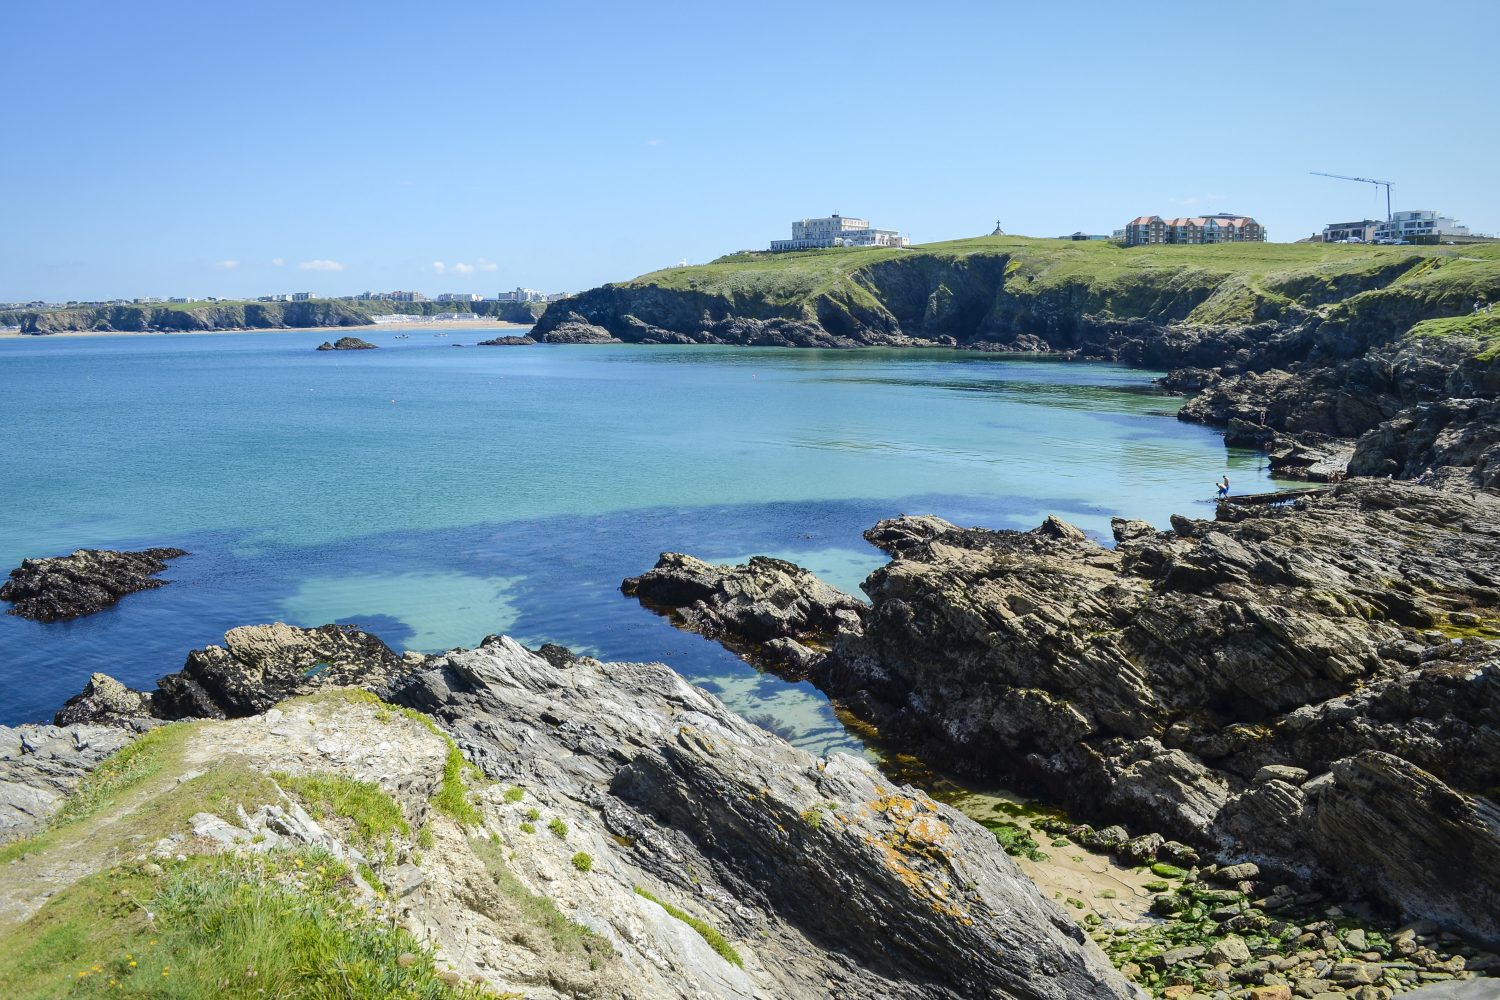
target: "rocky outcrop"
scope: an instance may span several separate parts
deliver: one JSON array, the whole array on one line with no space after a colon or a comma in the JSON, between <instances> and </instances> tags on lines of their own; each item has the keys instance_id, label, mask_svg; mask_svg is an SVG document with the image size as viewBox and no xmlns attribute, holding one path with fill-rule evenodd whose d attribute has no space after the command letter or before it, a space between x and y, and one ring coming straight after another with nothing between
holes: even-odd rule
<instances>
[{"instance_id":1,"label":"rocky outcrop","mask_svg":"<svg viewBox=\"0 0 1500 1000\"><path fill-rule=\"evenodd\" d=\"M1417 478L1428 471L1448 467L1470 468L1474 481L1485 488L1500 489L1500 402L1495 399L1450 399L1409 407L1361 435L1349 463L1350 474Z\"/></svg>"},{"instance_id":2,"label":"rocky outcrop","mask_svg":"<svg viewBox=\"0 0 1500 1000\"><path fill-rule=\"evenodd\" d=\"M0 842L8 841L37 831L61 806L68 795L75 790L79 781L105 757L129 743L135 733L112 727L81 725L54 726L24 725L15 728L0 726Z\"/></svg>"},{"instance_id":3,"label":"rocky outcrop","mask_svg":"<svg viewBox=\"0 0 1500 1000\"><path fill-rule=\"evenodd\" d=\"M528 346L536 344L536 340L529 336L520 336L509 335L500 336L487 340L479 341L477 346Z\"/></svg>"},{"instance_id":4,"label":"rocky outcrop","mask_svg":"<svg viewBox=\"0 0 1500 1000\"><path fill-rule=\"evenodd\" d=\"M421 657L402 658L377 638L352 626L327 625L310 629L276 623L235 628L226 633L224 646L209 646L189 653L183 669L161 678L154 692L132 691L106 675L95 674L83 692L68 701L55 718L57 724L91 723L128 725L151 719L168 721L192 718L231 718L258 714L286 699L333 687L357 684L383 696L421 661Z\"/></svg>"},{"instance_id":5,"label":"rocky outcrop","mask_svg":"<svg viewBox=\"0 0 1500 1000\"><path fill-rule=\"evenodd\" d=\"M885 521L866 536L894 558L864 583L872 604L859 625L822 638L832 651L807 667L812 680L881 728L958 771L1025 783L1087 816L1167 834L1226 860L1250 858L1281 872L1311 874L1408 914L1438 915L1493 943L1500 939L1500 906L1474 903L1464 914L1456 899L1500 900L1500 870L1485 861L1500 843L1489 797L1500 782L1500 514L1500 497L1359 480L1285 507L1224 509L1222 523L1173 518L1173 532L1117 521L1112 551L1053 525L1030 532L965 531L934 518ZM1413 854L1439 844L1446 857L1469 858L1478 866L1463 880L1437 879L1413 866ZM1387 849L1354 842L1359 830L1380 829ZM1313 776L1302 784L1286 780L1266 767L1298 768Z\"/></svg>"},{"instance_id":6,"label":"rocky outcrop","mask_svg":"<svg viewBox=\"0 0 1500 1000\"><path fill-rule=\"evenodd\" d=\"M317 351L324 351L363 350L376 349L378 345L372 344L357 337L347 336L332 342L325 341L316 348Z\"/></svg>"},{"instance_id":7,"label":"rocky outcrop","mask_svg":"<svg viewBox=\"0 0 1500 1000\"><path fill-rule=\"evenodd\" d=\"M1132 993L1055 903L1042 899L983 828L920 792L890 783L866 762L847 756L813 757L733 715L716 699L657 664L606 664L556 655L552 663L507 639L491 638L478 649L434 658L398 691L401 701L434 715L489 777L527 790L543 812L575 818L618 885L641 886L651 899L678 900L721 932L742 955L743 970L711 964L712 980L692 966L681 967L680 993L710 996L877 996L895 998L1124 998ZM628 948L638 947L624 923L605 931ZM601 900L592 913L605 923L616 919L614 907Z\"/></svg>"},{"instance_id":8,"label":"rocky outcrop","mask_svg":"<svg viewBox=\"0 0 1500 1000\"><path fill-rule=\"evenodd\" d=\"M188 555L185 551L173 548L152 548L133 552L81 549L68 556L25 560L0 588L0 599L14 604L8 613L42 622L53 622L84 616L107 608L128 594L164 586L169 582L153 577L167 568L166 561Z\"/></svg>"},{"instance_id":9,"label":"rocky outcrop","mask_svg":"<svg viewBox=\"0 0 1500 1000\"><path fill-rule=\"evenodd\" d=\"M491 780L470 788L437 729L372 701L332 693L190 730L184 764L240 759L255 773L336 774L379 785L428 839L430 850L417 852L403 829L376 854L341 832L337 817L309 815L293 801L245 804L234 816L201 813L153 849L159 857L206 849L250 854L307 844L345 860L388 893L403 925L431 943L457 972L506 991L525 983L528 995L747 1000L769 996L855 996L941 1000L981 996L1021 1000L1124 1000L1138 995L1056 903L1043 898L987 830L919 791L891 782L867 762L843 754L817 758L734 716L721 702L660 664L600 663L551 646L535 653L504 637L488 637L479 649L410 660L401 674L378 641L330 627L287 637L252 627L231 632L228 650L194 652L187 671L197 681L234 674L237 706L261 706L287 692L285 670L261 666L307 661L287 651L324 642L310 655L337 661L338 680L366 687L430 716ZM517 893L540 890L603 948L586 966L542 963ZM462 815L438 814L439 789L457 780Z\"/></svg>"},{"instance_id":10,"label":"rocky outcrop","mask_svg":"<svg viewBox=\"0 0 1500 1000\"><path fill-rule=\"evenodd\" d=\"M743 655L801 679L807 666L820 656L809 645L825 643L843 627L857 627L866 604L827 586L807 571L783 560L756 556L744 567L715 566L685 555L666 552L650 572L624 581L621 590L648 605L670 610L687 629L728 644Z\"/></svg>"},{"instance_id":11,"label":"rocky outcrop","mask_svg":"<svg viewBox=\"0 0 1500 1000\"><path fill-rule=\"evenodd\" d=\"M539 323L533 334L538 338L548 343L567 344L603 344L620 342L608 329L589 322L575 313L561 316L545 325Z\"/></svg>"}]
</instances>

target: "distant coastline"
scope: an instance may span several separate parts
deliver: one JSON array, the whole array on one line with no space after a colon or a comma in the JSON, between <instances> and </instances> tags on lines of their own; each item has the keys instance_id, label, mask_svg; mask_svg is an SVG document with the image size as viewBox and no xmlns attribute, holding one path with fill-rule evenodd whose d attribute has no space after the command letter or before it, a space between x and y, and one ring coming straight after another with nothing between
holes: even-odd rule
<instances>
[{"instance_id":1,"label":"distant coastline","mask_svg":"<svg viewBox=\"0 0 1500 1000\"><path fill-rule=\"evenodd\" d=\"M40 340L56 338L101 337L150 337L166 335L183 336L235 333L300 333L351 329L346 324L297 327L233 327L175 330L72 330L60 330L41 333L28 333L18 328L0 329L0 340L7 339ZM503 329L527 329L532 325L479 316L460 320L439 320L431 317L413 316L399 323L370 324L357 329L386 329L398 330L410 327L436 327L468 330Z\"/></svg>"},{"instance_id":2,"label":"distant coastline","mask_svg":"<svg viewBox=\"0 0 1500 1000\"><path fill-rule=\"evenodd\" d=\"M29 310L0 314L0 324L18 326L22 335L44 335L79 332L121 333L212 332L257 329L316 329L346 327L367 327L389 323L428 322L440 317L449 322L463 322L456 316L472 317L476 321L532 325L546 309L545 303L487 300L476 302L395 302L371 299L315 299L291 302L210 301L181 303L99 304Z\"/></svg>"}]
</instances>

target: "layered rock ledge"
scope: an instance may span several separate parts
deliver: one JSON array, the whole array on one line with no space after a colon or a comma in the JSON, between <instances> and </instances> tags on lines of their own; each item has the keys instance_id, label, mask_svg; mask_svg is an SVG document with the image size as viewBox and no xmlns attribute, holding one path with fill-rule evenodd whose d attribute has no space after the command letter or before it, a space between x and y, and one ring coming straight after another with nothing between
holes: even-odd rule
<instances>
[{"instance_id":1,"label":"layered rock ledge","mask_svg":"<svg viewBox=\"0 0 1500 1000\"><path fill-rule=\"evenodd\" d=\"M346 630L263 626L234 630L224 649L195 651L185 670L136 702L155 719L221 714L244 722L216 723L217 754L250 754L257 772L336 768L376 782L418 813L443 772L441 744L431 746L390 712L357 700L339 716L308 710L342 683L358 683L432 717L493 783L471 793L469 821L433 826L436 851L380 874L408 922L433 942L458 972L502 989L528 985L527 996L591 995L650 998L810 996L1036 1000L1121 1000L1138 995L1055 902L1043 899L985 829L918 790L894 784L864 761L840 753L819 759L736 717L722 703L660 664L601 663L552 646L535 653L504 637L489 637L480 648L432 657L398 656L371 637ZM607 942L614 959L541 982L528 939L499 919L494 884L474 858L490 853L487 843L508 845L509 869ZM238 851L262 851L271 833L359 860L315 821L282 805L225 816L193 816L193 828L161 849L169 853L205 839ZM683 922L683 913L723 935L721 948ZM308 691L316 698L265 711L268 700ZM302 667L309 655L334 657L328 670L310 674ZM118 710L129 705L113 690L106 721L123 722Z\"/></svg>"},{"instance_id":2,"label":"layered rock ledge","mask_svg":"<svg viewBox=\"0 0 1500 1000\"><path fill-rule=\"evenodd\" d=\"M55 622L88 615L107 608L128 594L165 586L169 581L154 578L168 567L166 561L188 555L183 549L161 547L132 552L106 550L80 549L68 556L25 560L0 588L0 600L13 602L9 614L44 622Z\"/></svg>"},{"instance_id":3,"label":"layered rock ledge","mask_svg":"<svg viewBox=\"0 0 1500 1000\"><path fill-rule=\"evenodd\" d=\"M1288 506L1221 510L1225 522L1173 518L1174 531L1162 533L1141 522L1116 521L1113 550L1054 520L1031 533L962 529L932 517L884 521L865 536L893 557L863 584L871 600L859 622L815 638L787 635L816 654L799 669L857 714L958 772L1022 783L1086 817L1176 837L1227 863L1247 860L1464 931L1492 944L1500 940L1500 813L1492 798L1500 771L1500 498L1470 489L1443 491L1402 483L1357 480ZM671 606L675 594L735 594L736 620L773 620L786 595L752 592L760 576L748 567L708 568L672 556L626 586L653 607ZM726 618L691 608L682 624L712 619L724 635ZM829 620L848 607L843 595L826 609Z\"/></svg>"}]
</instances>

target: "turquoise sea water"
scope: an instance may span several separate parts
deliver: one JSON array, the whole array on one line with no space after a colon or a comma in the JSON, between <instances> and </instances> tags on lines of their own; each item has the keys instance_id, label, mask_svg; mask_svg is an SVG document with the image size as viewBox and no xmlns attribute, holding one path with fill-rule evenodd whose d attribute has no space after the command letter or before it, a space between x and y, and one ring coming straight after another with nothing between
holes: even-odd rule
<instances>
[{"instance_id":1,"label":"turquoise sea water","mask_svg":"<svg viewBox=\"0 0 1500 1000\"><path fill-rule=\"evenodd\" d=\"M441 650L505 631L528 643L555 642L608 659L663 661L722 695L732 706L813 750L853 746L815 689L760 675L711 643L678 631L618 593L620 579L651 567L660 551L677 550L724 562L763 552L794 559L848 591L884 559L860 534L882 516L932 512L964 524L1028 529L1053 512L1107 539L1112 514L1165 523L1172 512L1211 517L1213 482L1227 471L1238 493L1270 488L1258 455L1226 450L1218 433L1173 420L1178 401L1153 391L1150 373L1113 366L930 351L827 351L661 346L454 348L493 334L414 327L403 341L389 328L368 333L379 351L315 353L324 332L0 340L0 390L6 424L0 459L6 513L0 521L0 568L82 547L181 546L194 554L170 565L171 586L131 596L103 614L50 626L0 616L0 723L45 719L96 670L145 687L232 626L278 619L302 625L357 621L399 649Z\"/></svg>"}]
</instances>

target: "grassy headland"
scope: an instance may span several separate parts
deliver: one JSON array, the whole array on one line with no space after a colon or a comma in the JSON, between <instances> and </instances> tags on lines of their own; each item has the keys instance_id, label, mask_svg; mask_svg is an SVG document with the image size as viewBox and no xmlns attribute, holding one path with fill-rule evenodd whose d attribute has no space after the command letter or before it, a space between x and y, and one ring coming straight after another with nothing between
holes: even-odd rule
<instances>
[{"instance_id":1,"label":"grassy headland","mask_svg":"<svg viewBox=\"0 0 1500 1000\"><path fill-rule=\"evenodd\" d=\"M1296 324L1310 319L1364 327L1373 323L1401 333L1418 321L1467 313L1476 299L1500 299L1500 244L1402 247L1324 244L1237 244L1125 248L1104 242L990 236L904 248L854 248L785 253L738 253L698 266L663 269L562 300L537 327L541 334L579 317L623 340L742 340L746 330L728 336L714 325L733 320L810 324L851 344L893 342L893 338L968 343L1037 336L1060 350L1076 347L1077 334L1086 325L1126 321L1198 325Z\"/></svg>"}]
</instances>

